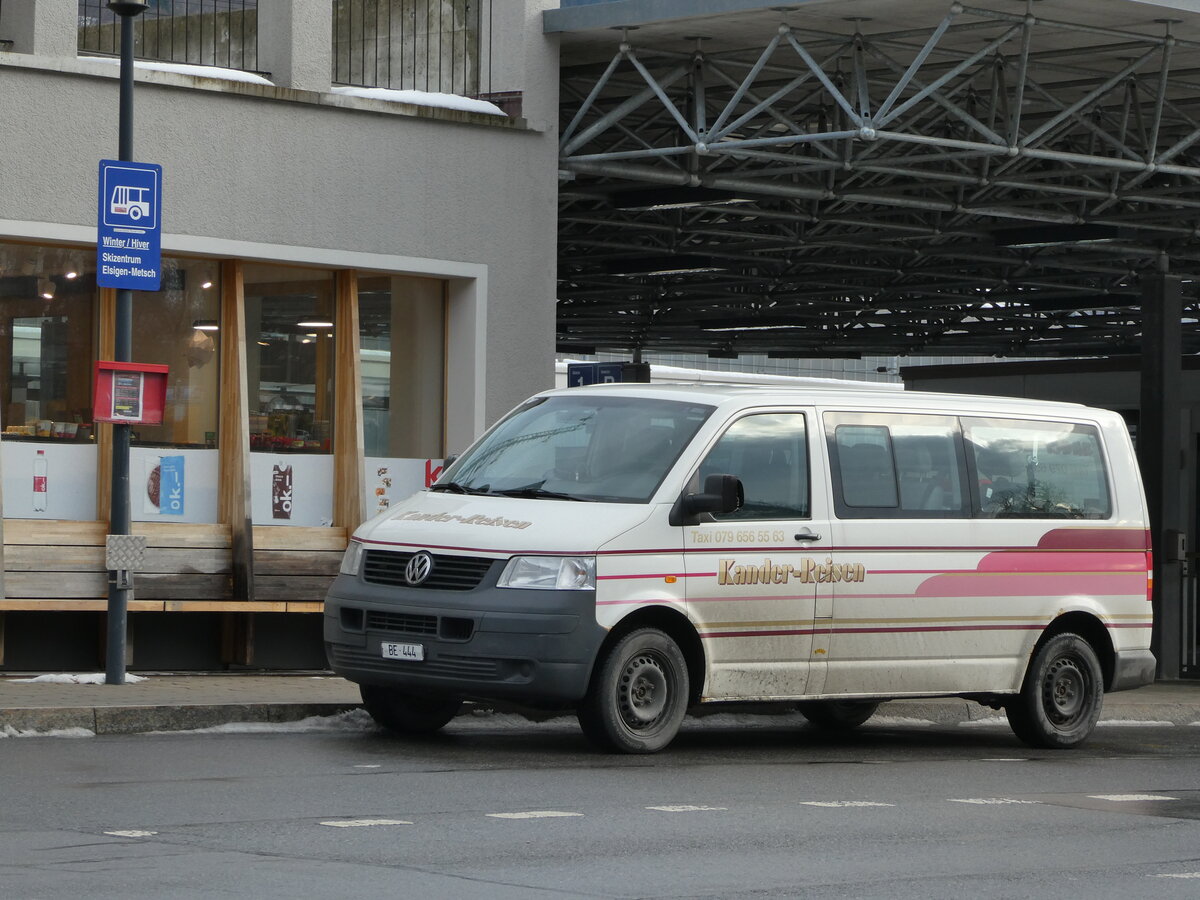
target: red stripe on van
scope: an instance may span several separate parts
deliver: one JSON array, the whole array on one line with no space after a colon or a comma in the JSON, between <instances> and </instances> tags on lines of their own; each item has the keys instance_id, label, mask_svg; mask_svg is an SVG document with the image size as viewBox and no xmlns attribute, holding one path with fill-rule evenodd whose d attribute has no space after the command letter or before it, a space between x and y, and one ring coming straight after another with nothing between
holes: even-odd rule
<instances>
[{"instance_id":1,"label":"red stripe on van","mask_svg":"<svg viewBox=\"0 0 1200 900\"><path fill-rule=\"evenodd\" d=\"M1037 545L1039 549L1085 550L1133 550L1144 551L1150 548L1150 530L1142 529L1112 528L1059 528L1050 530L1043 535Z\"/></svg>"}]
</instances>

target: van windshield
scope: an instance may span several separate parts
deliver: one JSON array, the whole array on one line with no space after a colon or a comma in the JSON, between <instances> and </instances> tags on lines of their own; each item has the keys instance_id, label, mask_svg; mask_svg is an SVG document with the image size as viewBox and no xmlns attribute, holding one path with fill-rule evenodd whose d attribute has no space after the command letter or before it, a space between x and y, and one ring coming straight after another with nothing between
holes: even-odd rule
<instances>
[{"instance_id":1,"label":"van windshield","mask_svg":"<svg viewBox=\"0 0 1200 900\"><path fill-rule=\"evenodd\" d=\"M643 503L649 500L692 437L712 412L713 406L677 401L623 396L557 395L532 399L514 411L449 468L431 490L440 491L568 500Z\"/></svg>"}]
</instances>

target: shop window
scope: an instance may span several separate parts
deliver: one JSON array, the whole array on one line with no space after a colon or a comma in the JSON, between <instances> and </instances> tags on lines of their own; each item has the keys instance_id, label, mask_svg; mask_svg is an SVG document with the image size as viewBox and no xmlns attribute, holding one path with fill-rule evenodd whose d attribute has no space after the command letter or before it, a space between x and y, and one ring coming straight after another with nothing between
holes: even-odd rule
<instances>
[{"instance_id":1,"label":"shop window","mask_svg":"<svg viewBox=\"0 0 1200 900\"><path fill-rule=\"evenodd\" d=\"M133 292L133 311L132 360L141 363L169 365L164 423L158 426L140 425L133 427L132 443L161 447L184 448L216 448L217 442L219 395L219 316L220 299L219 266L215 261L163 258L161 288L158 292Z\"/></svg>"},{"instance_id":2,"label":"shop window","mask_svg":"<svg viewBox=\"0 0 1200 900\"><path fill-rule=\"evenodd\" d=\"M437 475L443 453L445 336L444 311L444 282L435 279L359 274L358 285L362 410L368 515L378 512L424 487Z\"/></svg>"},{"instance_id":3,"label":"shop window","mask_svg":"<svg viewBox=\"0 0 1200 900\"><path fill-rule=\"evenodd\" d=\"M164 258L159 292L133 292L132 360L140 363L163 364L169 366L163 424L155 426L142 424L132 426L130 467L131 489L131 513L134 520L154 520L163 515L164 521L215 522L218 517L218 444L220 305L219 263L209 260Z\"/></svg>"},{"instance_id":4,"label":"shop window","mask_svg":"<svg viewBox=\"0 0 1200 900\"><path fill-rule=\"evenodd\" d=\"M0 242L0 420L3 424L3 515L12 517L94 520L96 516L96 455L91 410L92 371L95 358L97 298L93 252Z\"/></svg>"},{"instance_id":5,"label":"shop window","mask_svg":"<svg viewBox=\"0 0 1200 900\"><path fill-rule=\"evenodd\" d=\"M332 448L334 363L333 274L325 270L249 264L244 268L250 441L252 454L253 520L255 524L296 525L328 525L332 518Z\"/></svg>"}]
</instances>

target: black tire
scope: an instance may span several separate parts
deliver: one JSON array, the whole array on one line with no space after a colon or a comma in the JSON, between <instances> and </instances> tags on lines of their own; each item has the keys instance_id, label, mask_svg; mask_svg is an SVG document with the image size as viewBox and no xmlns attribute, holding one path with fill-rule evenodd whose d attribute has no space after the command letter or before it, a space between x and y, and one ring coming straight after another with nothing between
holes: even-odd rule
<instances>
[{"instance_id":1,"label":"black tire","mask_svg":"<svg viewBox=\"0 0 1200 900\"><path fill-rule=\"evenodd\" d=\"M1096 653L1087 641L1074 633L1064 633L1051 638L1036 651L1026 674L1021 692L1006 703L1005 711L1012 730L1024 743L1037 748L1065 749L1079 745L1091 734L1099 718L1103 703L1103 675Z\"/></svg>"},{"instance_id":2,"label":"black tire","mask_svg":"<svg viewBox=\"0 0 1200 900\"><path fill-rule=\"evenodd\" d=\"M435 695L420 697L395 688L361 685L360 692L364 707L377 724L398 734L428 734L438 731L455 717L462 705L462 698Z\"/></svg>"},{"instance_id":3,"label":"black tire","mask_svg":"<svg viewBox=\"0 0 1200 900\"><path fill-rule=\"evenodd\" d=\"M879 703L870 701L803 701L797 704L797 709L811 724L825 729L837 731L849 731L863 724L872 717L878 708Z\"/></svg>"},{"instance_id":4,"label":"black tire","mask_svg":"<svg viewBox=\"0 0 1200 900\"><path fill-rule=\"evenodd\" d=\"M687 710L689 694L689 681L686 661L677 644L665 633L655 628L642 628L631 632L616 642L599 662L587 694L577 712L582 731L591 741L606 750L628 753L653 753L666 747L676 736Z\"/></svg>"}]
</instances>

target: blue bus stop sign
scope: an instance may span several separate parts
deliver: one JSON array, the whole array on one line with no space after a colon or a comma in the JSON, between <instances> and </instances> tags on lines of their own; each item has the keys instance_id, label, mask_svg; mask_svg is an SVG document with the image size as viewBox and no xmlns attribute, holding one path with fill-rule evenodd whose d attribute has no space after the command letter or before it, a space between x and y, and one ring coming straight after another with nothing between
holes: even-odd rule
<instances>
[{"instance_id":1,"label":"blue bus stop sign","mask_svg":"<svg viewBox=\"0 0 1200 900\"><path fill-rule=\"evenodd\" d=\"M99 166L97 258L97 284L101 287L150 291L158 291L161 279L161 223L162 169L160 165L127 161L101 160Z\"/></svg>"}]
</instances>

